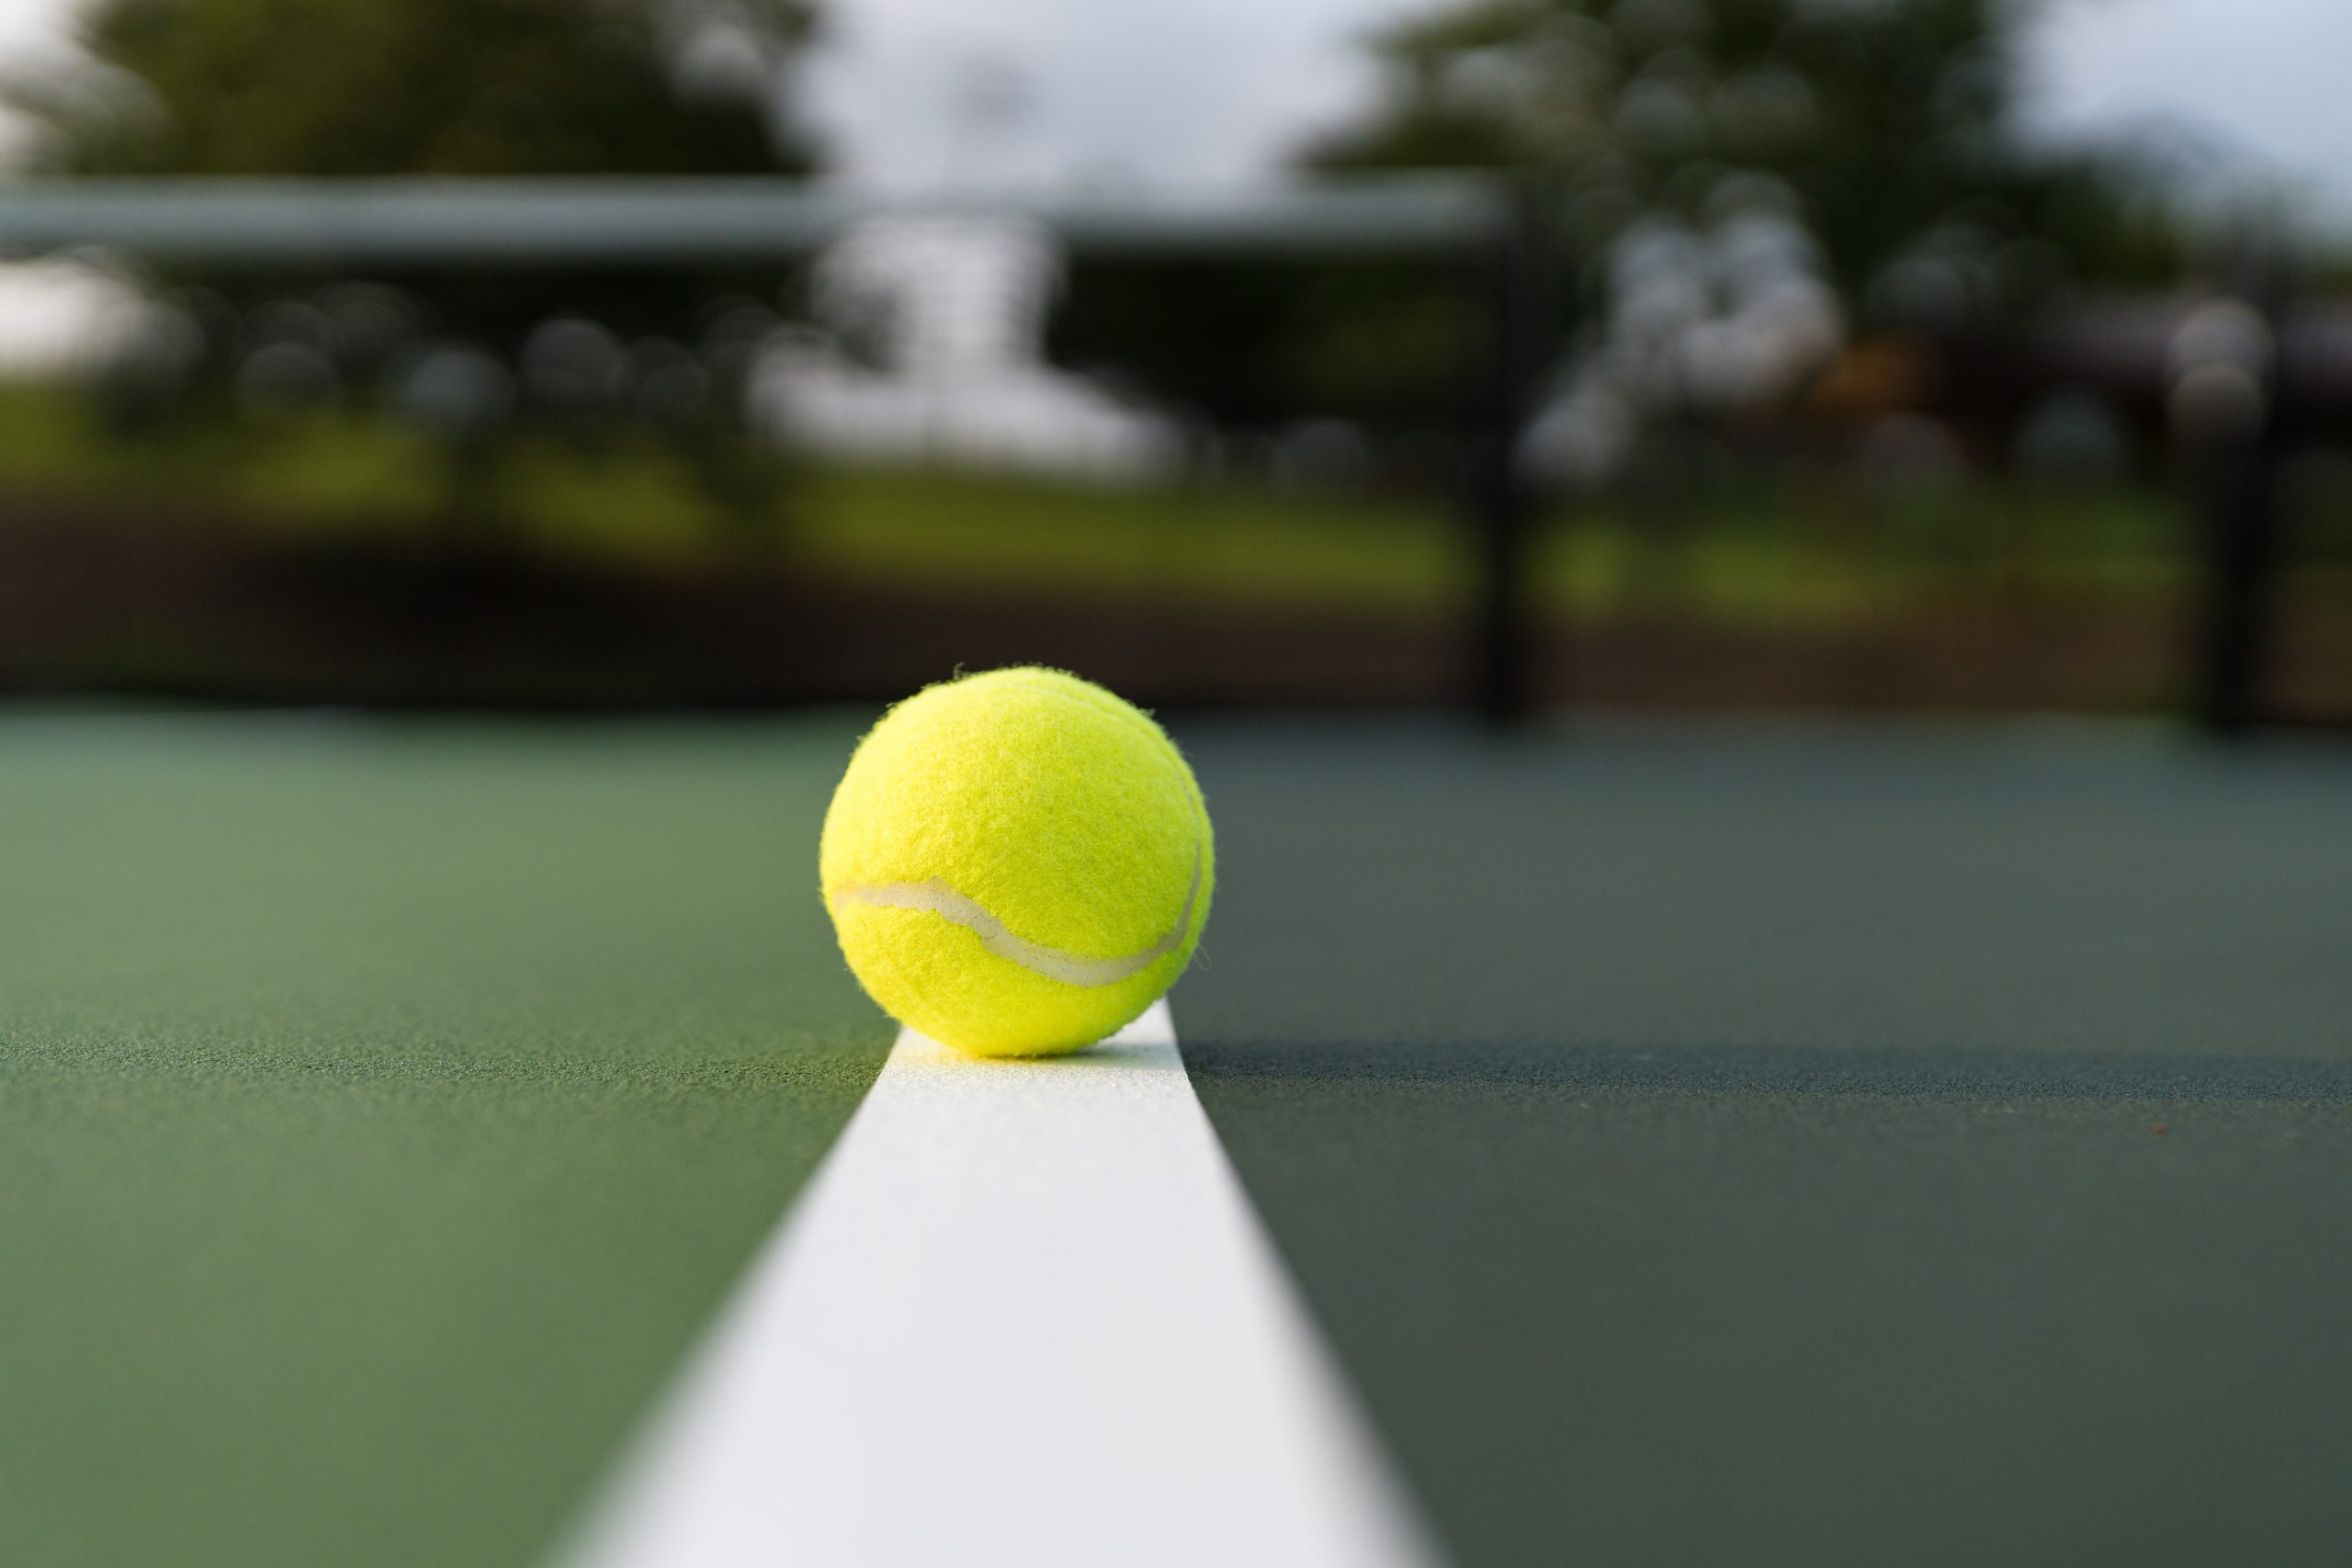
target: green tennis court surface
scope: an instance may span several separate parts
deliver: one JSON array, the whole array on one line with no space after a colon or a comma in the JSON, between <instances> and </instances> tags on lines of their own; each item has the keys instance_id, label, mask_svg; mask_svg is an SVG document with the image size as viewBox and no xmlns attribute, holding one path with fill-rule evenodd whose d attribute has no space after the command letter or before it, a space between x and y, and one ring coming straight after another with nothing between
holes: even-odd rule
<instances>
[{"instance_id":1,"label":"green tennis court surface","mask_svg":"<svg viewBox=\"0 0 2352 1568\"><path fill-rule=\"evenodd\" d=\"M2344 1562L2352 1531L2352 760L2332 751L2223 758L2156 737L2073 732L1615 731L1522 750L1336 729L1268 747L1237 736L1194 744L1223 834L1215 962L1178 999L1194 1081L1251 1191L1440 1528L1468 1563Z\"/></svg>"},{"instance_id":2,"label":"green tennis court surface","mask_svg":"<svg viewBox=\"0 0 2352 1568\"><path fill-rule=\"evenodd\" d=\"M1510 745L1437 725L1218 724L1182 727L1220 828L1220 892L1202 964L1173 997L1180 1040L1216 1129L1405 1475L1463 1562L2342 1561L2352 1543L2352 756L2287 749L2226 759L2133 731L1591 728ZM811 884L816 823L860 717L611 727L67 714L0 722L0 1563L523 1563L574 1518L870 1082L892 1034L841 973Z\"/></svg>"},{"instance_id":3,"label":"green tennis court surface","mask_svg":"<svg viewBox=\"0 0 2352 1568\"><path fill-rule=\"evenodd\" d=\"M846 724L734 733L650 728L615 733L264 718L21 719L0 727L0 810L11 846L0 895L0 1563L514 1563L531 1560L563 1525L864 1091L891 1038L833 958L808 859L820 813L853 731Z\"/></svg>"}]
</instances>

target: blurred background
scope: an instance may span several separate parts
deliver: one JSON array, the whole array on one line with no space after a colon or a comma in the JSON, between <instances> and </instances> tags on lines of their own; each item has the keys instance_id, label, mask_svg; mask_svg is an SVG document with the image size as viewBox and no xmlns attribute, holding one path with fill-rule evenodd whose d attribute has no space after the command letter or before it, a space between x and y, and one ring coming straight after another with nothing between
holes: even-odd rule
<instances>
[{"instance_id":1,"label":"blurred background","mask_svg":"<svg viewBox=\"0 0 2352 1568\"><path fill-rule=\"evenodd\" d=\"M1035 660L1075 668L1150 705L1459 705L1510 718L1565 706L2174 715L2217 729L2352 724L2352 173L2346 173L2352 17L2335 0L0 0L0 691L272 702L571 708L719 707L889 697L962 667Z\"/></svg>"}]
</instances>

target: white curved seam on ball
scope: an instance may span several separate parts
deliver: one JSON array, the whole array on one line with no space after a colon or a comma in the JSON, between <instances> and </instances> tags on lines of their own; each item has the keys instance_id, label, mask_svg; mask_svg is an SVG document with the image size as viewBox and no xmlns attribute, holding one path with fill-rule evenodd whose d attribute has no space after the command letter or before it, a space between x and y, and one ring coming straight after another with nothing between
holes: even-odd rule
<instances>
[{"instance_id":1,"label":"white curved seam on ball","mask_svg":"<svg viewBox=\"0 0 2352 1568\"><path fill-rule=\"evenodd\" d=\"M832 895L834 906L861 905L933 913L974 931L989 952L1046 977L1080 987L1100 987L1128 978L1180 947L1192 922L1204 871L1202 850L1196 844L1192 881L1185 902L1172 927L1151 946L1135 954L1100 959L1071 953L1021 938L981 905L940 879L850 886Z\"/></svg>"}]
</instances>

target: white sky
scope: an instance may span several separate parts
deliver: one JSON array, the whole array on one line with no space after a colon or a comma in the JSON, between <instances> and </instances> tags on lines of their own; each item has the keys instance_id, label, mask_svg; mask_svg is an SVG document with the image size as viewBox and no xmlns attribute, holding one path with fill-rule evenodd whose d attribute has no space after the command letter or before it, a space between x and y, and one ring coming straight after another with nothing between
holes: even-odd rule
<instances>
[{"instance_id":1,"label":"white sky","mask_svg":"<svg viewBox=\"0 0 2352 1568\"><path fill-rule=\"evenodd\" d=\"M826 0L832 37L809 75L810 107L845 175L865 182L913 189L977 177L1023 183L1202 185L1263 175L1310 128L1333 122L1374 85L1357 40L1383 20L1423 7L1428 0ZM2039 124L2070 134L2144 135L2160 126L2181 130L2305 182L2332 208L2352 215L2352 96L2340 81L2352 54L2352 0L2044 0L2045 17L2029 33ZM59 36L75 0L0 0L0 63L17 63ZM1025 85L1026 114L994 131L978 131L959 104L973 79L1011 66Z\"/></svg>"},{"instance_id":2,"label":"white sky","mask_svg":"<svg viewBox=\"0 0 2352 1568\"><path fill-rule=\"evenodd\" d=\"M2316 215L2341 230L2352 218L2352 97L2344 77L2352 62L2352 0L2059 0L2029 35L2035 121L2060 131L2114 139L2185 132L2210 144L2227 163L2275 172L2309 197Z\"/></svg>"},{"instance_id":3,"label":"white sky","mask_svg":"<svg viewBox=\"0 0 2352 1568\"><path fill-rule=\"evenodd\" d=\"M810 72L811 108L848 175L879 184L916 187L977 175L996 181L1198 185L1261 175L1310 128L1333 121L1368 96L1375 79L1355 40L1382 19L1413 10L1419 0L832 0L832 42ZM959 102L974 75L1008 65L1028 82L1026 122L978 136Z\"/></svg>"},{"instance_id":4,"label":"white sky","mask_svg":"<svg viewBox=\"0 0 2352 1568\"><path fill-rule=\"evenodd\" d=\"M914 189L976 175L1018 180L1200 184L1261 176L1311 128L1334 122L1374 86L1358 40L1385 20L1427 8L1430 0L831 0L832 40L810 74L812 107L847 175L870 182ZM2352 58L2352 0L2042 0L2026 36L2033 124L2057 134L2207 142L2232 163L2270 167L2308 184L2338 210L2352 215L2352 96L2340 81ZM1026 125L983 137L957 109L958 85L996 62L1014 63L1029 84Z\"/></svg>"}]
</instances>

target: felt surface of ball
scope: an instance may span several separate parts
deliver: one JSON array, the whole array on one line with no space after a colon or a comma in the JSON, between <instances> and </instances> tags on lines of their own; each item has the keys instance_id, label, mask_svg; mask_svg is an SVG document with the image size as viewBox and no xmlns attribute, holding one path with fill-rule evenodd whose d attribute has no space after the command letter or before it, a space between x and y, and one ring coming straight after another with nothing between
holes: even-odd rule
<instances>
[{"instance_id":1,"label":"felt surface of ball","mask_svg":"<svg viewBox=\"0 0 2352 1568\"><path fill-rule=\"evenodd\" d=\"M845 958L868 995L899 1021L959 1050L983 1055L1046 1055L1082 1047L1116 1032L1166 991L1189 963L1208 914L1215 872L1211 826L1195 778L1172 743L1149 716L1095 684L1051 670L1015 667L933 685L892 708L857 747L826 815L820 854L821 888Z\"/></svg>"}]
</instances>

